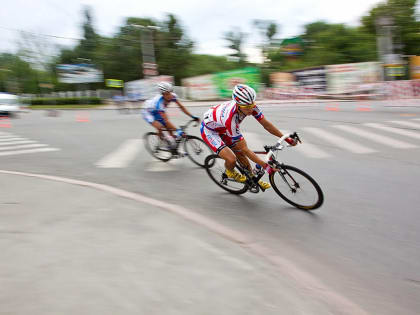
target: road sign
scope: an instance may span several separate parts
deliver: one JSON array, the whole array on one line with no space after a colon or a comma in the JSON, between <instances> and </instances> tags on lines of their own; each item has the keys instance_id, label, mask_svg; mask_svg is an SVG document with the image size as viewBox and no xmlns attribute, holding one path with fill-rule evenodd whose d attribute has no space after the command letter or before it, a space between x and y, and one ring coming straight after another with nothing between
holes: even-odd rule
<instances>
[{"instance_id":1,"label":"road sign","mask_svg":"<svg viewBox=\"0 0 420 315\"><path fill-rule=\"evenodd\" d=\"M121 88L125 85L124 84L123 80L111 79L106 79L106 86L109 87Z\"/></svg>"}]
</instances>

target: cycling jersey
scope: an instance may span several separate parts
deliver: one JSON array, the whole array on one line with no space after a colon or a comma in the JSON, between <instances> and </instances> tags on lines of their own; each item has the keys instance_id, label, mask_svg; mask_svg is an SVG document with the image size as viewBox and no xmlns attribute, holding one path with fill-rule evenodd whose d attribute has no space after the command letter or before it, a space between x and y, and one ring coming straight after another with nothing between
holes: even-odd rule
<instances>
[{"instance_id":1,"label":"cycling jersey","mask_svg":"<svg viewBox=\"0 0 420 315\"><path fill-rule=\"evenodd\" d=\"M213 151L217 153L227 145L232 146L239 140L243 139L239 126L246 116L246 115L239 111L235 101L229 101L209 109L204 115L201 130L202 139L211 147ZM265 117L259 107L255 106L252 113L252 116L259 121Z\"/></svg>"},{"instance_id":2,"label":"cycling jersey","mask_svg":"<svg viewBox=\"0 0 420 315\"><path fill-rule=\"evenodd\" d=\"M146 101L144 106L142 110L142 115L145 120L150 124L154 122L155 121L157 121L166 127L166 122L165 124L163 117L162 119L161 113L164 113L166 111L166 107L168 106L170 102L175 102L177 99L177 95L174 93L170 93L172 94L172 98L165 105L165 100L163 96L162 95L158 95L153 98Z\"/></svg>"},{"instance_id":3,"label":"cycling jersey","mask_svg":"<svg viewBox=\"0 0 420 315\"><path fill-rule=\"evenodd\" d=\"M165 101L163 96L162 95L158 95L153 98L146 101L144 106L143 109L151 113L165 112L166 111L166 107L168 106L170 102L175 102L177 99L177 95L174 93L170 93L172 94L172 98L165 105Z\"/></svg>"}]
</instances>

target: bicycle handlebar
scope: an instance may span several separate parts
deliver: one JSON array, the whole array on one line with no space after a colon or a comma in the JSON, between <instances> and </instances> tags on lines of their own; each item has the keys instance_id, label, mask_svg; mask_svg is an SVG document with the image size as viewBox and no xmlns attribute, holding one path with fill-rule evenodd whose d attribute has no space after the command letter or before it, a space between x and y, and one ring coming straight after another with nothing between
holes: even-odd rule
<instances>
[{"instance_id":1,"label":"bicycle handlebar","mask_svg":"<svg viewBox=\"0 0 420 315\"><path fill-rule=\"evenodd\" d=\"M277 143L273 146L264 146L265 149L267 153L265 158L266 162L270 161L271 158L274 153L274 151L283 149L284 146L283 143L289 137L295 140L300 143L301 143L301 140L297 132L293 132L295 133L285 134L277 141Z\"/></svg>"}]
</instances>

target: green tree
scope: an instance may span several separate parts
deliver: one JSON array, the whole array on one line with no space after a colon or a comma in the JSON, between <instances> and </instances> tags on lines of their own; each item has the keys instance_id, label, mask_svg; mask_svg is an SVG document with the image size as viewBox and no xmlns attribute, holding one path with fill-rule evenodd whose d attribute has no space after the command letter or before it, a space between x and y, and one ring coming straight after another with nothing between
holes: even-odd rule
<instances>
[{"instance_id":1,"label":"green tree","mask_svg":"<svg viewBox=\"0 0 420 315\"><path fill-rule=\"evenodd\" d=\"M176 16L172 14L168 14L166 18L161 25L161 29L157 32L156 37L157 59L160 73L163 74L173 75L175 78L175 83L180 85L180 80L188 76L188 74L186 70L190 63L192 51L194 44L186 35Z\"/></svg>"},{"instance_id":2,"label":"green tree","mask_svg":"<svg viewBox=\"0 0 420 315\"><path fill-rule=\"evenodd\" d=\"M91 61L95 61L95 53L99 45L99 37L95 31L93 26L93 22L92 15L90 7L85 7L83 11L84 18L84 22L82 27L83 29L83 37L78 46L76 50L79 58L90 59Z\"/></svg>"},{"instance_id":3,"label":"green tree","mask_svg":"<svg viewBox=\"0 0 420 315\"><path fill-rule=\"evenodd\" d=\"M245 40L247 36L247 34L243 32L238 28L239 29L234 29L225 33L224 38L228 43L227 47L234 51L235 52L228 55L237 59L239 63L240 66L244 65L246 61L246 56L243 52L243 45Z\"/></svg>"},{"instance_id":4,"label":"green tree","mask_svg":"<svg viewBox=\"0 0 420 315\"><path fill-rule=\"evenodd\" d=\"M420 23L415 11L417 0L388 0L385 2L379 4L370 10L369 14L361 18L363 27L369 34L376 35L377 28L376 25L378 18L383 17L392 17L394 27L392 32L394 44L396 44L396 53L400 53L408 55L420 55Z\"/></svg>"}]
</instances>

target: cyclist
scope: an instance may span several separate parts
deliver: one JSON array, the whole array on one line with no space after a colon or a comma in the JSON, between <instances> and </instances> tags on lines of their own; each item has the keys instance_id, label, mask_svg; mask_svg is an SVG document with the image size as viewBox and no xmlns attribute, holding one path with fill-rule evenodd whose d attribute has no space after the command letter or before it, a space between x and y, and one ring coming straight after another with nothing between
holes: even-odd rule
<instances>
[{"instance_id":1,"label":"cyclist","mask_svg":"<svg viewBox=\"0 0 420 315\"><path fill-rule=\"evenodd\" d=\"M171 84L166 82L162 82L158 84L158 88L161 94L157 95L153 98L145 101L145 105L142 110L142 115L144 119L156 129L160 138L163 139L162 129L167 129L170 134L170 139L168 139L173 145L175 142L173 136L173 132L177 128L169 120L166 111L167 106L172 102L175 102L178 106L184 113L192 118L198 122L201 120L192 114L181 104L177 98L177 94L173 93L173 88Z\"/></svg>"},{"instance_id":2,"label":"cyclist","mask_svg":"<svg viewBox=\"0 0 420 315\"><path fill-rule=\"evenodd\" d=\"M245 140L240 131L239 126L245 117L252 115L268 132L280 138L284 135L270 122L264 116L259 107L255 104L256 94L254 89L244 84L239 84L234 87L232 95L232 101L225 102L210 109L204 113L201 129L201 135L203 139L213 151L225 160L226 175L238 182L246 182L246 177L238 172L234 168L237 160L250 171L252 171L248 158L261 166L270 174L275 171L269 164L259 158L254 152L249 149ZM262 188L267 189L272 186L268 183L261 180L258 182ZM293 146L297 144L295 140L287 137L286 141Z\"/></svg>"}]
</instances>

